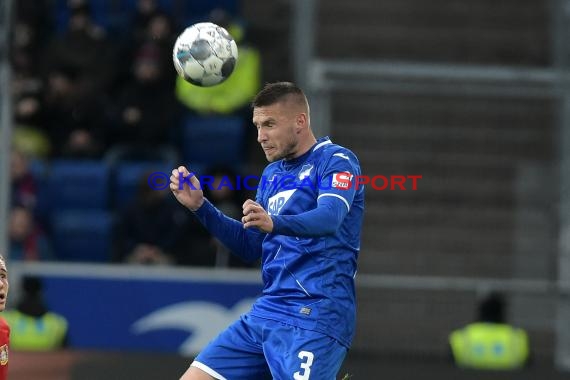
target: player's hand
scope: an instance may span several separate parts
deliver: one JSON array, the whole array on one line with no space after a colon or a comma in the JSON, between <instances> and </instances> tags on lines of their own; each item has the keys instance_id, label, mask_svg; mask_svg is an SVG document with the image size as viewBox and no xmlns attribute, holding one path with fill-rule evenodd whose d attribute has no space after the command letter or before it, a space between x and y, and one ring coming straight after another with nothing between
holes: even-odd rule
<instances>
[{"instance_id":1,"label":"player's hand","mask_svg":"<svg viewBox=\"0 0 570 380\"><path fill-rule=\"evenodd\" d=\"M170 178L170 189L177 200L183 205L193 211L195 211L202 206L204 200L203 191L201 190L201 186L198 180L194 174L189 172L184 166L181 166L176 169L172 170L172 174ZM187 177L192 185L191 187L186 181Z\"/></svg>"},{"instance_id":2,"label":"player's hand","mask_svg":"<svg viewBox=\"0 0 570 380\"><path fill-rule=\"evenodd\" d=\"M249 199L244 202L243 207L243 214L242 221L244 228L256 227L263 232L267 233L271 233L273 230L273 223L272 219L262 206L250 199Z\"/></svg>"}]
</instances>

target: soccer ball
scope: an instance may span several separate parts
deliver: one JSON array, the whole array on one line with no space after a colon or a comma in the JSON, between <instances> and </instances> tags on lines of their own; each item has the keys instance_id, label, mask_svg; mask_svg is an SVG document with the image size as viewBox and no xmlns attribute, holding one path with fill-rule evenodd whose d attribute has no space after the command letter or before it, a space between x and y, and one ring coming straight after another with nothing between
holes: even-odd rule
<instances>
[{"instance_id":1,"label":"soccer ball","mask_svg":"<svg viewBox=\"0 0 570 380\"><path fill-rule=\"evenodd\" d=\"M213 23L207 22L195 24L185 29L178 37L174 45L173 52L173 58L174 66L178 74L187 81L196 85L206 87L213 86L221 83L229 77L234 70L235 65L238 58L238 51L237 46L234 40L227 30Z\"/></svg>"}]
</instances>

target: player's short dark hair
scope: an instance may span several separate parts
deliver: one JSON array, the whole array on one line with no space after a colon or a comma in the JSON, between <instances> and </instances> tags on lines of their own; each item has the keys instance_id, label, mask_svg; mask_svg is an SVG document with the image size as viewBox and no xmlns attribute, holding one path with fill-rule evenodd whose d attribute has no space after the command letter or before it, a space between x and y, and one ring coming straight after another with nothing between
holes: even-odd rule
<instances>
[{"instance_id":1,"label":"player's short dark hair","mask_svg":"<svg viewBox=\"0 0 570 380\"><path fill-rule=\"evenodd\" d=\"M269 106L284 100L289 97L294 97L294 99L300 103L306 103L306 98L304 92L296 84L289 82L275 82L266 84L262 90L256 95L251 104L252 108Z\"/></svg>"}]
</instances>

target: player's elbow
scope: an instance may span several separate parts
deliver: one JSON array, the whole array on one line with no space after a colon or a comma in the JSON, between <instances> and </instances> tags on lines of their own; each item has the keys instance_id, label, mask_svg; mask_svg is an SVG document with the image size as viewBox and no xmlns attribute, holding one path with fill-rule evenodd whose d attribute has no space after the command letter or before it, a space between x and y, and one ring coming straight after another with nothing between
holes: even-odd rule
<instances>
[{"instance_id":1,"label":"player's elbow","mask_svg":"<svg viewBox=\"0 0 570 380\"><path fill-rule=\"evenodd\" d=\"M321 231L321 235L326 236L334 235L337 232L340 227L341 223L327 223L323 226L323 230Z\"/></svg>"}]
</instances>

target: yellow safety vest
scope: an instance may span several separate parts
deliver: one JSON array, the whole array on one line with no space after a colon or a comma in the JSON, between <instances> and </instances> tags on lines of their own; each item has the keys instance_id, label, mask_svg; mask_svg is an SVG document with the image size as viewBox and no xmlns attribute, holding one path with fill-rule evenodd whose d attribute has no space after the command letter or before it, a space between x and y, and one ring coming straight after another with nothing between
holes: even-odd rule
<instances>
[{"instance_id":1,"label":"yellow safety vest","mask_svg":"<svg viewBox=\"0 0 570 380\"><path fill-rule=\"evenodd\" d=\"M472 323L461 329L453 331L450 335L449 340L456 364L460 367L485 370L510 370L522 368L529 357L529 340L525 331L506 324L482 323Z\"/></svg>"},{"instance_id":2,"label":"yellow safety vest","mask_svg":"<svg viewBox=\"0 0 570 380\"><path fill-rule=\"evenodd\" d=\"M31 317L16 310L9 310L2 314L9 325L11 330L10 339L10 348L14 350L29 351L48 351L60 348L63 344L67 333L68 324L65 318L54 313L49 312L38 318Z\"/></svg>"}]
</instances>

